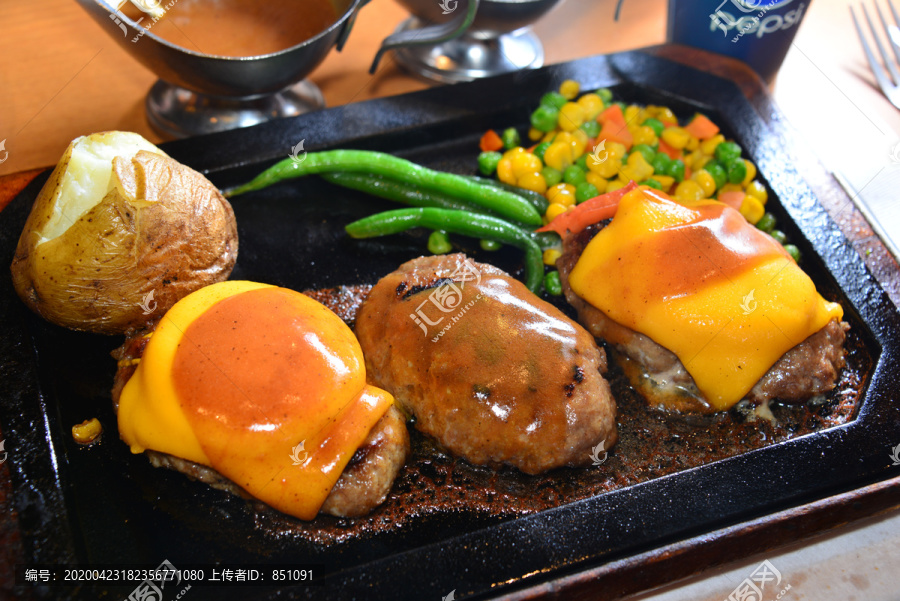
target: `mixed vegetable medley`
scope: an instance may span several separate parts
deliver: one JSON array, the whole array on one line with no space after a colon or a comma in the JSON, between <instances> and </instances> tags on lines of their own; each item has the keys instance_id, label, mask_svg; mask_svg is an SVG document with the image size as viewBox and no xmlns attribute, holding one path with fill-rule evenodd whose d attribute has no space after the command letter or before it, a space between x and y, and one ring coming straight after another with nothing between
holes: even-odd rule
<instances>
[{"instance_id":1,"label":"mixed vegetable medley","mask_svg":"<svg viewBox=\"0 0 900 601\"><path fill-rule=\"evenodd\" d=\"M248 183L224 192L228 197L263 188L287 179L318 173L329 182L414 207L378 213L345 226L348 233L357 238L389 235L421 226L433 230L428 240L428 250L436 255L452 251L449 233L481 238L481 248L494 251L507 243L525 252L526 285L537 294L543 288L551 295L562 294L558 272L551 269L561 254L561 237L614 216L621 196L640 185L656 188L684 202L714 199L735 208L750 222L780 242L795 260L800 261L799 251L778 228L775 217L764 209L769 195L764 185L756 179L757 169L734 141L727 140L715 123L699 112L682 125L669 107L615 102L608 88L582 94L578 81L566 80L557 91L546 93L531 116L525 143L517 129L489 130L481 137L478 169L482 177L439 172L385 153L356 150L311 151L301 164L290 158L275 164Z\"/></svg>"}]
</instances>

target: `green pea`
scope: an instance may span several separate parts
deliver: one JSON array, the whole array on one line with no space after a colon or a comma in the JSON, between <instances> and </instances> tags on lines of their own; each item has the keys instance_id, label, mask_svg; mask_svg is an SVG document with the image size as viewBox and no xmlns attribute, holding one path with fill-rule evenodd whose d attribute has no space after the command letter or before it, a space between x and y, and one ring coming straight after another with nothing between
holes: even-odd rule
<instances>
[{"instance_id":1,"label":"green pea","mask_svg":"<svg viewBox=\"0 0 900 601\"><path fill-rule=\"evenodd\" d=\"M728 180L727 173L723 167L716 161L710 161L703 167L714 179L717 190L726 184Z\"/></svg>"},{"instance_id":2,"label":"green pea","mask_svg":"<svg viewBox=\"0 0 900 601\"><path fill-rule=\"evenodd\" d=\"M560 296L562 293L561 283L558 271L549 271L544 277L544 287L547 293L553 296Z\"/></svg>"},{"instance_id":3,"label":"green pea","mask_svg":"<svg viewBox=\"0 0 900 601\"><path fill-rule=\"evenodd\" d=\"M746 176L747 172L746 164L744 162L740 157L727 164L726 168L727 172L728 181L733 184L740 184Z\"/></svg>"},{"instance_id":4,"label":"green pea","mask_svg":"<svg viewBox=\"0 0 900 601\"><path fill-rule=\"evenodd\" d=\"M541 104L532 114L530 120L531 126L540 131L545 132L552 132L556 127L559 114L559 109L551 106Z\"/></svg>"},{"instance_id":5,"label":"green pea","mask_svg":"<svg viewBox=\"0 0 900 601\"><path fill-rule=\"evenodd\" d=\"M652 165L656 174L667 175L672 161L670 157L663 152L658 152L650 163Z\"/></svg>"},{"instance_id":6,"label":"green pea","mask_svg":"<svg viewBox=\"0 0 900 601\"><path fill-rule=\"evenodd\" d=\"M647 162L652 165L657 153L649 145L643 144L638 144L633 146L631 151L632 153L636 151L641 153Z\"/></svg>"},{"instance_id":7,"label":"green pea","mask_svg":"<svg viewBox=\"0 0 900 601\"><path fill-rule=\"evenodd\" d=\"M516 147L520 145L520 137L518 131L514 128L511 127L504 130L501 135L501 140L503 141L504 149L508 150Z\"/></svg>"},{"instance_id":8,"label":"green pea","mask_svg":"<svg viewBox=\"0 0 900 601\"><path fill-rule=\"evenodd\" d=\"M591 119L583 123L579 128L586 133L589 138L595 138L599 135L601 128L599 123L595 120Z\"/></svg>"},{"instance_id":9,"label":"green pea","mask_svg":"<svg viewBox=\"0 0 900 601\"><path fill-rule=\"evenodd\" d=\"M763 231L768 233L772 233L775 227L776 223L776 218L770 212L766 212L755 225L759 229Z\"/></svg>"},{"instance_id":10,"label":"green pea","mask_svg":"<svg viewBox=\"0 0 900 601\"><path fill-rule=\"evenodd\" d=\"M493 151L487 151L479 154L478 157L478 165L480 173L486 176L492 175L496 170L498 164L502 157L501 153Z\"/></svg>"},{"instance_id":11,"label":"green pea","mask_svg":"<svg viewBox=\"0 0 900 601\"><path fill-rule=\"evenodd\" d=\"M792 244L784 244L785 249L798 264L801 259L801 255L800 251L798 247Z\"/></svg>"},{"instance_id":12,"label":"green pea","mask_svg":"<svg viewBox=\"0 0 900 601\"><path fill-rule=\"evenodd\" d=\"M547 141L548 142L543 142L537 145L534 150L533 154L543 161L544 155L547 149L550 146L551 142Z\"/></svg>"},{"instance_id":13,"label":"green pea","mask_svg":"<svg viewBox=\"0 0 900 601\"><path fill-rule=\"evenodd\" d=\"M494 251L498 250L502 247L501 243L493 240L485 239L480 239L480 246L483 250L488 251Z\"/></svg>"},{"instance_id":14,"label":"green pea","mask_svg":"<svg viewBox=\"0 0 900 601\"><path fill-rule=\"evenodd\" d=\"M649 126L655 133L657 137L661 136L665 126L662 122L657 119L653 118L649 118L644 121L643 125Z\"/></svg>"},{"instance_id":15,"label":"green pea","mask_svg":"<svg viewBox=\"0 0 900 601\"><path fill-rule=\"evenodd\" d=\"M572 165L563 170L563 182L576 186L585 181L585 171L576 165Z\"/></svg>"},{"instance_id":16,"label":"green pea","mask_svg":"<svg viewBox=\"0 0 900 601\"><path fill-rule=\"evenodd\" d=\"M783 231L779 230L774 230L769 233L774 239L781 244L784 245L787 240L787 236Z\"/></svg>"},{"instance_id":17,"label":"green pea","mask_svg":"<svg viewBox=\"0 0 900 601\"><path fill-rule=\"evenodd\" d=\"M588 171L587 163L588 153L585 153L576 159L574 164L581 168L586 172Z\"/></svg>"},{"instance_id":18,"label":"green pea","mask_svg":"<svg viewBox=\"0 0 900 601\"><path fill-rule=\"evenodd\" d=\"M449 240L447 233L441 230L434 230L429 236L427 246L428 250L433 254L446 254L452 250L452 246Z\"/></svg>"},{"instance_id":19,"label":"green pea","mask_svg":"<svg viewBox=\"0 0 900 601\"><path fill-rule=\"evenodd\" d=\"M561 182L563 177L562 172L554 168L548 166L542 167L541 174L543 175L548 188L556 185Z\"/></svg>"},{"instance_id":20,"label":"green pea","mask_svg":"<svg viewBox=\"0 0 900 601\"><path fill-rule=\"evenodd\" d=\"M603 88L596 90L596 94L603 100L605 106L607 106L611 103L613 96L611 91L607 88Z\"/></svg>"},{"instance_id":21,"label":"green pea","mask_svg":"<svg viewBox=\"0 0 900 601\"><path fill-rule=\"evenodd\" d=\"M740 157L742 150L740 146L733 142L722 142L715 148L715 158L723 164L727 166L731 161Z\"/></svg>"},{"instance_id":22,"label":"green pea","mask_svg":"<svg viewBox=\"0 0 900 601\"><path fill-rule=\"evenodd\" d=\"M558 109L562 108L568 101L563 95L558 92L553 91L545 94L541 97L540 104L542 106L546 106Z\"/></svg>"},{"instance_id":23,"label":"green pea","mask_svg":"<svg viewBox=\"0 0 900 601\"><path fill-rule=\"evenodd\" d=\"M595 185L586 181L584 181L576 186L575 195L576 203L580 203L600 195L599 191Z\"/></svg>"},{"instance_id":24,"label":"green pea","mask_svg":"<svg viewBox=\"0 0 900 601\"><path fill-rule=\"evenodd\" d=\"M662 184L655 179L649 178L637 183L640 185L645 185L655 189L662 190Z\"/></svg>"},{"instance_id":25,"label":"green pea","mask_svg":"<svg viewBox=\"0 0 900 601\"><path fill-rule=\"evenodd\" d=\"M676 159L670 164L667 174L672 177L678 182L682 182L684 180L685 172L685 166L684 162L680 159Z\"/></svg>"}]
</instances>

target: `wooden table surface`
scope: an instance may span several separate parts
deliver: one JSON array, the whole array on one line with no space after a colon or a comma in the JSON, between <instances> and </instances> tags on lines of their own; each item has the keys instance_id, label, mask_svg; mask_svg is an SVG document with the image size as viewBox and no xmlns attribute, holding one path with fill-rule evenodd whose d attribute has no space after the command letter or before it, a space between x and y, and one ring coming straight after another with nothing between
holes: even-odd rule
<instances>
[{"instance_id":1,"label":"wooden table surface","mask_svg":"<svg viewBox=\"0 0 900 601\"><path fill-rule=\"evenodd\" d=\"M0 1L0 137L8 154L0 167L0 208L42 169L55 163L70 140L85 133L111 129L132 130L155 142L163 141L149 126L144 115L144 96L156 77L113 42L108 31L93 22L73 0L43 0L36 2ZM851 23L846 2L835 0L817 0L808 6L805 18L774 86L773 97L795 130L798 143L809 145L829 169L842 168L860 148L889 148L900 134L900 114L877 90ZM545 47L546 64L659 44L665 42L666 0L626 0L619 23L612 21L616 0L566 0L534 26ZM421 89L431 85L404 74L388 57L373 77L367 69L381 40L408 14L392 0L373 0L361 13L343 53L333 52L309 78L321 88L328 107ZM857 211L845 201L828 207L848 237L890 293L895 303L900 302L897 266ZM18 545L12 532L15 525L0 512L0 565L16 562ZM0 484L8 485L9 469L0 464ZM10 508L0 489L0 510ZM808 598L817 598L816 588L807 588ZM886 568L900 568L896 559ZM0 582L10 575L0 570ZM893 544L900 549L900 534Z\"/></svg>"}]
</instances>

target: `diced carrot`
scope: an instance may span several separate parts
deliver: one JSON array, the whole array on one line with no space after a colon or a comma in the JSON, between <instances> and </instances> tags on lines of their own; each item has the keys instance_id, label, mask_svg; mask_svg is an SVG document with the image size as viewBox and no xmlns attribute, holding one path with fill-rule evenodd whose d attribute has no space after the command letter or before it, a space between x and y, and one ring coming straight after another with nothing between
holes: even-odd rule
<instances>
[{"instance_id":1,"label":"diced carrot","mask_svg":"<svg viewBox=\"0 0 900 601\"><path fill-rule=\"evenodd\" d=\"M574 209L560 214L548 224L538 229L537 232L554 231L564 238L568 235L575 234L589 226L614 216L622 197L629 192L637 188L636 184L632 181L625 186L613 191L590 199L578 205Z\"/></svg>"},{"instance_id":2,"label":"diced carrot","mask_svg":"<svg viewBox=\"0 0 900 601\"><path fill-rule=\"evenodd\" d=\"M598 140L607 140L621 143L629 150L633 144L633 136L624 123L617 123L612 118L604 122L600 132L597 137Z\"/></svg>"},{"instance_id":3,"label":"diced carrot","mask_svg":"<svg viewBox=\"0 0 900 601\"><path fill-rule=\"evenodd\" d=\"M673 161L682 157L682 151L671 146L664 141L660 138L658 141L658 150L667 154Z\"/></svg>"},{"instance_id":4,"label":"diced carrot","mask_svg":"<svg viewBox=\"0 0 900 601\"><path fill-rule=\"evenodd\" d=\"M612 104L604 110L598 115L597 120L599 123L604 124L608 121L613 121L616 123L624 126L626 122L620 106L616 104Z\"/></svg>"},{"instance_id":5,"label":"diced carrot","mask_svg":"<svg viewBox=\"0 0 900 601\"><path fill-rule=\"evenodd\" d=\"M718 197L719 201L739 211L740 211L745 195L745 191L736 190L723 192Z\"/></svg>"},{"instance_id":6,"label":"diced carrot","mask_svg":"<svg viewBox=\"0 0 900 601\"><path fill-rule=\"evenodd\" d=\"M493 151L500 151L503 147L503 142L499 135L492 129L490 129L481 137L480 144L480 148L482 152Z\"/></svg>"},{"instance_id":7,"label":"diced carrot","mask_svg":"<svg viewBox=\"0 0 900 601\"><path fill-rule=\"evenodd\" d=\"M716 125L704 115L697 113L693 119L685 128L691 135L701 140L705 140L711 138L720 132L720 128Z\"/></svg>"}]
</instances>

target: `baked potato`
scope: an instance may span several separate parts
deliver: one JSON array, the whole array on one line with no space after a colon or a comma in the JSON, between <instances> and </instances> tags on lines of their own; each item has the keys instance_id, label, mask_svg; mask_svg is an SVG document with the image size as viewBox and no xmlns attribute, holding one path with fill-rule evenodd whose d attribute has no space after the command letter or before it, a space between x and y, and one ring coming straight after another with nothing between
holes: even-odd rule
<instances>
[{"instance_id":1,"label":"baked potato","mask_svg":"<svg viewBox=\"0 0 900 601\"><path fill-rule=\"evenodd\" d=\"M71 143L37 197L20 238L11 267L14 287L27 306L50 322L73 329L106 334L127 333L163 314L183 296L204 286L227 279L236 261L238 246L236 223L230 204L203 175L177 162L136 133L112 131L79 137Z\"/></svg>"}]
</instances>

